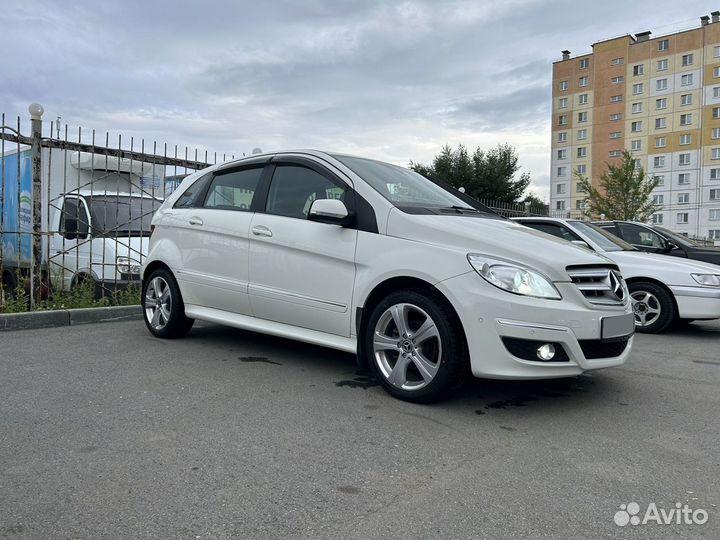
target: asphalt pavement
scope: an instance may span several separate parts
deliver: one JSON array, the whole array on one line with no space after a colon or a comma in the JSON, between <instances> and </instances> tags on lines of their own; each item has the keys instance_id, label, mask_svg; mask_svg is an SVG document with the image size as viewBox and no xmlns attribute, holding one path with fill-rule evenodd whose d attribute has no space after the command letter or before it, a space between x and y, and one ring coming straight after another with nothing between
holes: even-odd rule
<instances>
[{"instance_id":1,"label":"asphalt pavement","mask_svg":"<svg viewBox=\"0 0 720 540\"><path fill-rule=\"evenodd\" d=\"M198 325L185 340L163 341L151 337L141 321L0 333L0 538L522 538L720 538L720 323L701 323L661 336L637 335L634 355L627 365L565 380L524 382L474 380L454 399L432 405L415 405L392 399L366 374L357 370L353 356L322 348L212 325ZM615 524L632 501L638 504L641 518L650 504L669 513L677 503L707 512L706 524Z\"/></svg>"}]
</instances>

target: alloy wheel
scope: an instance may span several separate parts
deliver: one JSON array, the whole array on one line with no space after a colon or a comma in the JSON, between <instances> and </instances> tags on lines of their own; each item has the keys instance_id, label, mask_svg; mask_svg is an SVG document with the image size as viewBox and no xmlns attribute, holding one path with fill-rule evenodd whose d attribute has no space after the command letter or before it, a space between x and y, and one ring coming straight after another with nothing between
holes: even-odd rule
<instances>
[{"instance_id":1,"label":"alloy wheel","mask_svg":"<svg viewBox=\"0 0 720 540\"><path fill-rule=\"evenodd\" d=\"M640 290L631 294L636 325L640 327L646 327L651 325L657 321L661 314L662 310L660 302L656 296L646 291Z\"/></svg>"},{"instance_id":2,"label":"alloy wheel","mask_svg":"<svg viewBox=\"0 0 720 540\"><path fill-rule=\"evenodd\" d=\"M151 326L156 330L162 330L167 324L170 319L170 315L172 307L172 296L169 284L164 278L158 276L152 279L147 286L144 301L145 315Z\"/></svg>"}]
</instances>

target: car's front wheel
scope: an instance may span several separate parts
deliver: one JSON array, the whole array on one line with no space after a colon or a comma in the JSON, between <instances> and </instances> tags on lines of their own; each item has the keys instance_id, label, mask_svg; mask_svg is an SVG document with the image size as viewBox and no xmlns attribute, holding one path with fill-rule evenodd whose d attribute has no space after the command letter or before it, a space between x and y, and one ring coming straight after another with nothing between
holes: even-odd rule
<instances>
[{"instance_id":1,"label":"car's front wheel","mask_svg":"<svg viewBox=\"0 0 720 540\"><path fill-rule=\"evenodd\" d=\"M445 397L460 386L467 371L467 348L459 320L445 300L438 295L423 291L399 291L390 294L374 308L368 320L364 338L364 350L371 368L383 387L392 395L404 400L416 402L431 402Z\"/></svg>"},{"instance_id":2,"label":"car's front wheel","mask_svg":"<svg viewBox=\"0 0 720 540\"><path fill-rule=\"evenodd\" d=\"M176 281L172 274L167 269L156 269L144 282L142 298L142 304L145 323L152 334L161 338L177 338L185 336L189 332L195 320L188 317L184 314L184 305L180 291Z\"/></svg>"},{"instance_id":3,"label":"car's front wheel","mask_svg":"<svg viewBox=\"0 0 720 540\"><path fill-rule=\"evenodd\" d=\"M676 309L670 293L655 283L647 282L633 282L628 285L632 301L635 318L636 331L646 333L661 333L676 319Z\"/></svg>"}]
</instances>

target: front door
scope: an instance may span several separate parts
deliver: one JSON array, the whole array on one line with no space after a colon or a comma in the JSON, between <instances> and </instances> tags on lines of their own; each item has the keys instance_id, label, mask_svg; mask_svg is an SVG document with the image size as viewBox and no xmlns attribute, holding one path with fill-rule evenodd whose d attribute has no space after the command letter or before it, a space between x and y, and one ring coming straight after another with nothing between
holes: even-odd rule
<instances>
[{"instance_id":1,"label":"front door","mask_svg":"<svg viewBox=\"0 0 720 540\"><path fill-rule=\"evenodd\" d=\"M355 278L355 253L357 229L315 222L307 219L311 203L318 198L336 198L344 201L352 193L349 186L328 172L309 164L279 162L276 167L268 190L265 211L254 214L250 228L250 298L253 315L260 318L343 336L350 336L352 292Z\"/></svg>"}]
</instances>

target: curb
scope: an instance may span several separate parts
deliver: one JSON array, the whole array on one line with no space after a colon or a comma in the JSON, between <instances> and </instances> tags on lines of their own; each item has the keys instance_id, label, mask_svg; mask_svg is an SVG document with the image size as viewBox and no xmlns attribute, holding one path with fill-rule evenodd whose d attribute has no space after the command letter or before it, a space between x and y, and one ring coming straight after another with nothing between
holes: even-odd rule
<instances>
[{"instance_id":1,"label":"curb","mask_svg":"<svg viewBox=\"0 0 720 540\"><path fill-rule=\"evenodd\" d=\"M75 309L32 312L28 312L13 314L0 314L0 332L5 331L24 330L79 325L86 324L124 321L142 319L142 308L138 305L133 306L121 306Z\"/></svg>"}]
</instances>

